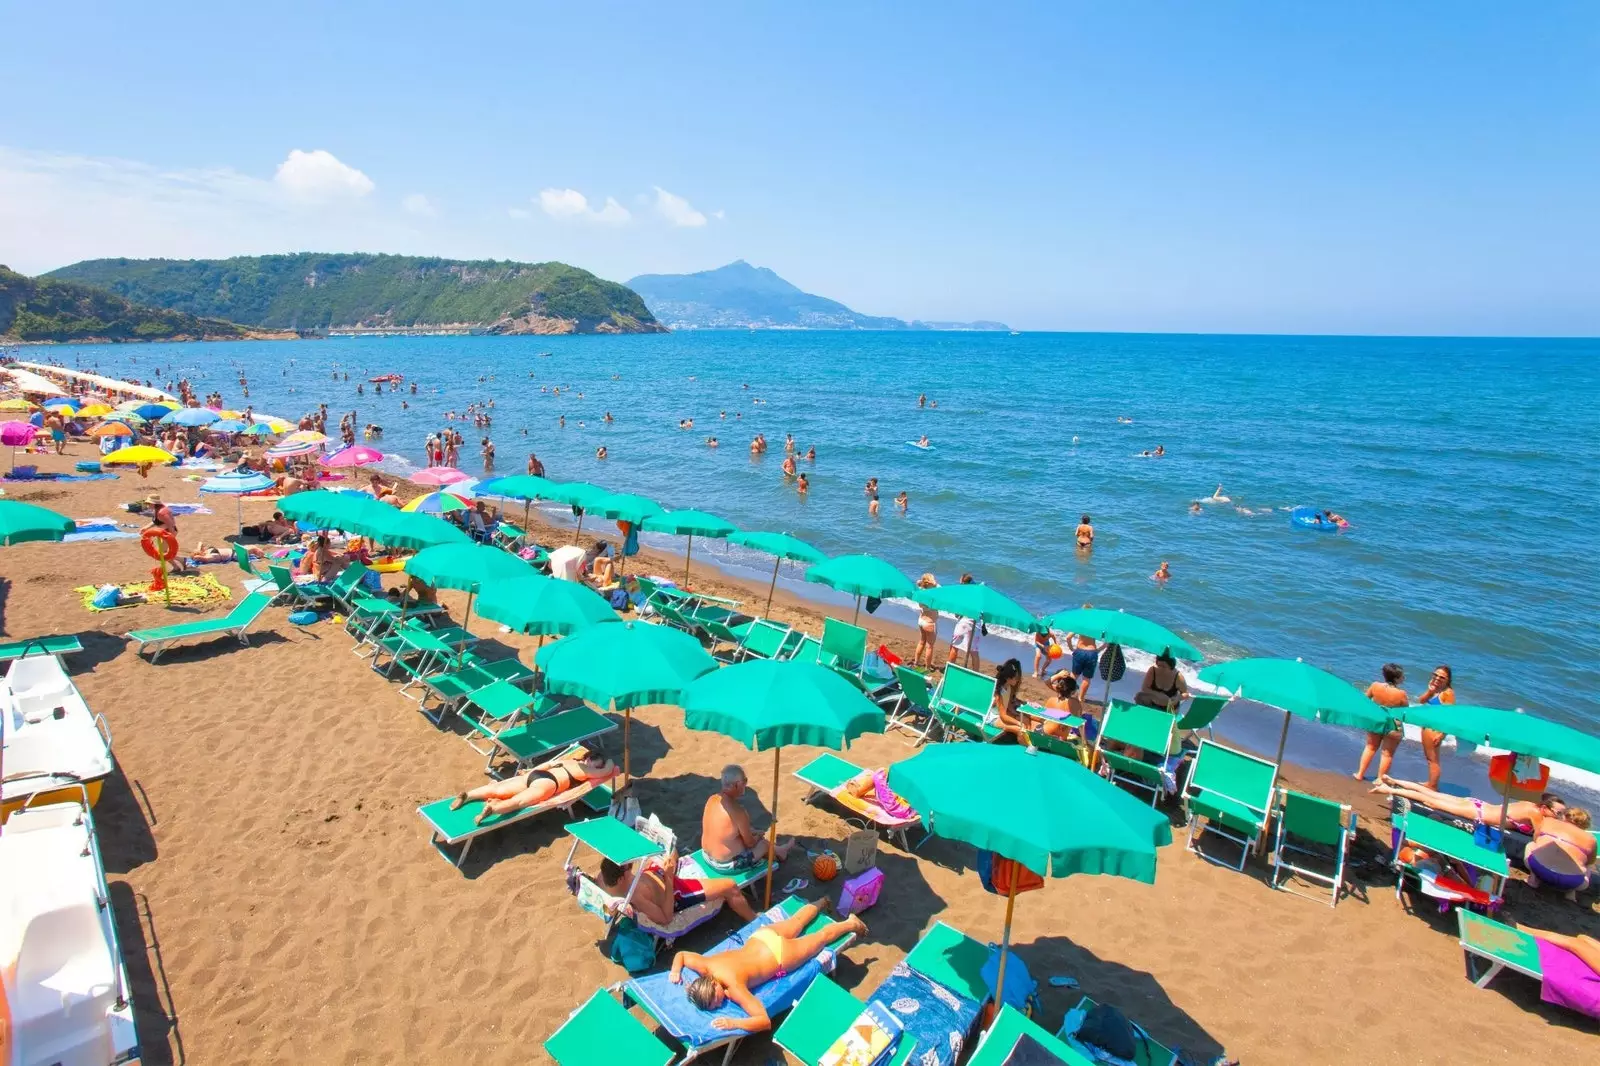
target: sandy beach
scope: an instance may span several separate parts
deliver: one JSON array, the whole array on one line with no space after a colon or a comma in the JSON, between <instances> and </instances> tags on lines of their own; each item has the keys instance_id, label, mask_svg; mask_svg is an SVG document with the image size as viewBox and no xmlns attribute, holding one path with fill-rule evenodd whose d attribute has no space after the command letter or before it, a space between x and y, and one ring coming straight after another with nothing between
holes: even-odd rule
<instances>
[{"instance_id":1,"label":"sandy beach","mask_svg":"<svg viewBox=\"0 0 1600 1066\"><path fill-rule=\"evenodd\" d=\"M17 546L0 550L0 631L6 637L82 633L85 651L67 661L88 703L110 721L119 770L96 811L148 1063L547 1062L541 1043L596 988L625 976L596 946L601 923L580 911L562 883L566 844L557 818L539 819L482 840L459 872L437 853L416 807L483 781L481 755L430 722L354 654L343 630L327 621L300 629L272 608L248 649L224 640L174 651L155 667L137 658L122 634L191 617L155 603L97 614L84 609L73 586L140 580L151 565L134 540ZM1069 877L1019 899L1013 943L1035 977L1074 976L1082 991L1042 987L1045 1025L1053 1030L1081 993L1116 1005L1166 1044L1255 1063L1590 1061L1597 1047L1593 1022L1540 1003L1537 984L1507 972L1482 992L1465 979L1454 923L1425 899L1396 901L1392 876L1372 861L1387 840L1387 809L1350 778L1287 768L1290 785L1354 804L1361 819L1352 893L1334 909L1269 888L1261 862L1240 874L1186 853L1179 829L1152 886L1106 877ZM659 706L637 714L631 736L637 798L694 845L701 806L726 762L746 765L757 826L776 802L782 828L808 847L841 846L848 827L837 810L803 804L804 788L789 775L815 752L786 750L776 797L770 758L682 726L680 711ZM999 940L1005 901L983 892L966 847L934 839L912 855L882 843L878 861L888 880L882 902L866 915L872 934L845 953L836 978L860 995L874 988L936 918L981 939ZM158 489L168 502L199 500L195 487L167 468L143 480L5 486L6 498L39 503L77 518L120 514L119 505ZM1579 906L1510 885L1506 914L1537 925L1600 935L1592 893ZM182 544L220 543L235 530L233 499L204 499L215 514L179 516ZM849 756L875 766L912 754L904 736L864 737ZM759 605L767 593L696 564L695 587ZM779 589L772 614L817 633L824 608ZM475 618L474 631L530 659L535 643ZM646 549L630 571L682 575L682 560ZM872 620L872 639L910 657L913 633ZM727 913L682 944L704 949L737 925ZM744 1044L735 1063L782 1061L765 1037ZM66 471L92 451L79 442L63 457L38 457L41 470ZM218 565L207 570L239 595L240 571ZM267 517L269 503L247 503L245 521ZM779 882L810 872L791 858ZM459 619L464 596L441 596Z\"/></svg>"}]
</instances>

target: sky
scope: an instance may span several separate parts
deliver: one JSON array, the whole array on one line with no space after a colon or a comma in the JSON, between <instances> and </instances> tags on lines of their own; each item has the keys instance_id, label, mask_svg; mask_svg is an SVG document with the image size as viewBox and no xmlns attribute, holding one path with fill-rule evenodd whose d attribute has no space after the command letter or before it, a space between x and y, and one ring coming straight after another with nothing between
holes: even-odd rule
<instances>
[{"instance_id":1,"label":"sky","mask_svg":"<svg viewBox=\"0 0 1600 1066\"><path fill-rule=\"evenodd\" d=\"M740 257L865 313L929 319L999 319L1024 330L1600 336L1600 4L1290 2L957 4L471 3L46 4L0 0L10 104L0 115L0 262L32 274L91 257L206 257L300 251L362 251L568 262L611 279L713 268Z\"/></svg>"}]
</instances>

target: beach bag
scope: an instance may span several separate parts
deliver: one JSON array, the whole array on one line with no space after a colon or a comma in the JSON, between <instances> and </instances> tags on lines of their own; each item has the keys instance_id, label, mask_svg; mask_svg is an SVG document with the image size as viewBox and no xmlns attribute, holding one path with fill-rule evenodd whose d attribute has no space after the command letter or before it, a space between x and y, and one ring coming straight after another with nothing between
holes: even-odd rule
<instances>
[{"instance_id":1,"label":"beach bag","mask_svg":"<svg viewBox=\"0 0 1600 1066\"><path fill-rule=\"evenodd\" d=\"M657 940L641 929L632 918L624 916L617 921L613 928L609 956L612 961L622 966L630 973L640 973L651 968L655 962L657 951Z\"/></svg>"},{"instance_id":2,"label":"beach bag","mask_svg":"<svg viewBox=\"0 0 1600 1066\"><path fill-rule=\"evenodd\" d=\"M1123 1060L1132 1060L1138 1052L1138 1037L1132 1025L1126 1017L1114 1007L1104 1004L1097 1004L1086 1015L1076 1034L1078 1041Z\"/></svg>"},{"instance_id":3,"label":"beach bag","mask_svg":"<svg viewBox=\"0 0 1600 1066\"><path fill-rule=\"evenodd\" d=\"M619 587L610 591L607 595L608 603L613 609L620 610L624 610L629 607L630 601L626 589Z\"/></svg>"},{"instance_id":4,"label":"beach bag","mask_svg":"<svg viewBox=\"0 0 1600 1066\"><path fill-rule=\"evenodd\" d=\"M841 917L859 913L873 906L879 899L884 879L882 872L875 865L860 874L845 881L842 888L838 911Z\"/></svg>"},{"instance_id":5,"label":"beach bag","mask_svg":"<svg viewBox=\"0 0 1600 1066\"><path fill-rule=\"evenodd\" d=\"M104 610L116 607L120 602L121 595L118 586L110 584L100 586L94 595L92 602L93 607Z\"/></svg>"},{"instance_id":6,"label":"beach bag","mask_svg":"<svg viewBox=\"0 0 1600 1066\"><path fill-rule=\"evenodd\" d=\"M1098 665L1098 674L1101 679L1115 682L1122 679L1126 671L1126 662L1120 645L1109 643L1101 654Z\"/></svg>"},{"instance_id":7,"label":"beach bag","mask_svg":"<svg viewBox=\"0 0 1600 1066\"><path fill-rule=\"evenodd\" d=\"M321 617L318 611L306 609L292 612L287 616L290 624L301 626L311 625L319 621Z\"/></svg>"},{"instance_id":8,"label":"beach bag","mask_svg":"<svg viewBox=\"0 0 1600 1066\"><path fill-rule=\"evenodd\" d=\"M985 890L996 895L1010 895L1013 878L1017 881L1015 890L1018 894L1042 888L1044 881L1042 877L1025 866L991 851L983 850L977 854L977 870Z\"/></svg>"}]
</instances>

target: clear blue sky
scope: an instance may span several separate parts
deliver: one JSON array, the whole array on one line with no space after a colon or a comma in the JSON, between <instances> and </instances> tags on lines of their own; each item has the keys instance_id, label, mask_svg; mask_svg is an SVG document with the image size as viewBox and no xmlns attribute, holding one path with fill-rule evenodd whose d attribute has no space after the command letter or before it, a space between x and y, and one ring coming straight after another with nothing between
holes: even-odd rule
<instances>
[{"instance_id":1,"label":"clear blue sky","mask_svg":"<svg viewBox=\"0 0 1600 1066\"><path fill-rule=\"evenodd\" d=\"M1401 3L717 4L343 3L49 4L0 0L10 105L0 119L0 261L35 272L89 256L213 255L302 250L363 250L569 261L611 278L702 269L742 257L865 312L932 318L1001 318L1023 329L1597 335L1600 327L1600 3Z\"/></svg>"}]
</instances>

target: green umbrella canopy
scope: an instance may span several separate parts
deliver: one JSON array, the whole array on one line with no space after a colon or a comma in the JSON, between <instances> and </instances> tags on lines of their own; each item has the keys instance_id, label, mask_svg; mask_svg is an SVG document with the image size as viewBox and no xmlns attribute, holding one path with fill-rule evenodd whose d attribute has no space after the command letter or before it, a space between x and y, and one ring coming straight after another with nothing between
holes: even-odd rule
<instances>
[{"instance_id":1,"label":"green umbrella canopy","mask_svg":"<svg viewBox=\"0 0 1600 1066\"><path fill-rule=\"evenodd\" d=\"M968 583L917 589L913 597L917 602L957 617L973 619L1034 633L1042 627L1039 620L1008 597L984 584Z\"/></svg>"},{"instance_id":2,"label":"green umbrella canopy","mask_svg":"<svg viewBox=\"0 0 1600 1066\"><path fill-rule=\"evenodd\" d=\"M863 733L883 733L885 726L885 711L836 671L818 664L793 661L752 660L706 673L686 687L680 698L689 729L722 733L757 751L794 744L842 749Z\"/></svg>"},{"instance_id":3,"label":"green umbrella canopy","mask_svg":"<svg viewBox=\"0 0 1600 1066\"><path fill-rule=\"evenodd\" d=\"M30 541L58 541L75 529L75 522L70 518L44 507L17 501L0 500L0 544L7 546Z\"/></svg>"},{"instance_id":4,"label":"green umbrella canopy","mask_svg":"<svg viewBox=\"0 0 1600 1066\"><path fill-rule=\"evenodd\" d=\"M545 689L553 694L575 696L606 709L622 710L647 705L677 702L685 685L717 667L715 660L687 633L648 623L630 621L591 627L538 650L535 662L543 673Z\"/></svg>"},{"instance_id":5,"label":"green umbrella canopy","mask_svg":"<svg viewBox=\"0 0 1600 1066\"><path fill-rule=\"evenodd\" d=\"M498 583L511 582L540 576L534 568L516 556L498 548L468 542L427 547L405 561L405 571L412 577L437 588L449 588L470 592L477 592Z\"/></svg>"},{"instance_id":6,"label":"green umbrella canopy","mask_svg":"<svg viewBox=\"0 0 1600 1066\"><path fill-rule=\"evenodd\" d=\"M538 574L502 582L498 581L484 585L480 590L477 608L480 615L505 625L518 632L537 636L564 635L599 624L619 621L616 613L604 599L591 589L578 583L553 579Z\"/></svg>"},{"instance_id":7,"label":"green umbrella canopy","mask_svg":"<svg viewBox=\"0 0 1600 1066\"><path fill-rule=\"evenodd\" d=\"M805 580L826 585L841 591L861 596L881 598L911 596L915 590L912 582L900 571L888 563L871 555L859 554L839 556L809 567Z\"/></svg>"},{"instance_id":8,"label":"green umbrella canopy","mask_svg":"<svg viewBox=\"0 0 1600 1066\"><path fill-rule=\"evenodd\" d=\"M394 510L365 494L343 493L317 489L294 493L279 500L275 509L291 520L321 527L351 531L352 525L366 520L371 521L377 517L376 507L386 510Z\"/></svg>"},{"instance_id":9,"label":"green umbrella canopy","mask_svg":"<svg viewBox=\"0 0 1600 1066\"><path fill-rule=\"evenodd\" d=\"M462 529L433 515L421 513L399 511L385 504L375 504L376 508L354 525L347 527L347 531L369 537L389 547L418 550L444 545L472 545L471 537Z\"/></svg>"},{"instance_id":10,"label":"green umbrella canopy","mask_svg":"<svg viewBox=\"0 0 1600 1066\"><path fill-rule=\"evenodd\" d=\"M1098 640L1157 654L1169 648L1175 658L1198 662L1203 656L1196 648L1165 627L1135 615L1106 609L1080 608L1058 612L1041 620L1052 629L1092 637Z\"/></svg>"},{"instance_id":11,"label":"green umbrella canopy","mask_svg":"<svg viewBox=\"0 0 1600 1066\"><path fill-rule=\"evenodd\" d=\"M1600 739L1567 726L1523 712L1470 705L1447 705L1425 704L1396 710L1405 722L1452 735L1463 741L1505 750L1521 755L1529 755L1593 772L1600 772Z\"/></svg>"},{"instance_id":12,"label":"green umbrella canopy","mask_svg":"<svg viewBox=\"0 0 1600 1066\"><path fill-rule=\"evenodd\" d=\"M587 508L592 501L610 495L606 490L589 483L573 481L575 482L552 482L547 490L539 494L535 498L564 503L574 506Z\"/></svg>"},{"instance_id":13,"label":"green umbrella canopy","mask_svg":"<svg viewBox=\"0 0 1600 1066\"><path fill-rule=\"evenodd\" d=\"M1256 701L1303 718L1376 732L1387 732L1391 727L1391 712L1377 705L1348 683L1332 674L1299 660L1267 658L1246 658L1207 666L1196 674L1199 680L1227 690L1237 697Z\"/></svg>"},{"instance_id":14,"label":"green umbrella canopy","mask_svg":"<svg viewBox=\"0 0 1600 1066\"><path fill-rule=\"evenodd\" d=\"M787 534L774 532L736 532L727 537L729 543L746 547L782 559L798 560L810 564L817 564L826 561L827 555L806 542Z\"/></svg>"},{"instance_id":15,"label":"green umbrella canopy","mask_svg":"<svg viewBox=\"0 0 1600 1066\"><path fill-rule=\"evenodd\" d=\"M701 511L690 509L680 509L645 517L642 523L642 528L649 531L671 534L718 538L736 532L737 527L720 517Z\"/></svg>"},{"instance_id":16,"label":"green umbrella canopy","mask_svg":"<svg viewBox=\"0 0 1600 1066\"><path fill-rule=\"evenodd\" d=\"M489 480L479 483L473 494L478 497L486 496L524 500L545 499L553 499L550 493L557 488L557 483L537 475L513 475Z\"/></svg>"},{"instance_id":17,"label":"green umbrella canopy","mask_svg":"<svg viewBox=\"0 0 1600 1066\"><path fill-rule=\"evenodd\" d=\"M1015 745L935 744L888 768L888 785L922 815L930 832L1011 858L1043 876L1063 877L1079 873L1110 874L1153 883L1158 848L1172 842L1169 817L1072 760L1039 753Z\"/></svg>"},{"instance_id":18,"label":"green umbrella canopy","mask_svg":"<svg viewBox=\"0 0 1600 1066\"><path fill-rule=\"evenodd\" d=\"M649 518L663 514L664 510L658 503L643 496L623 493L615 493L592 499L584 506L586 511L594 515L638 524Z\"/></svg>"}]
</instances>

